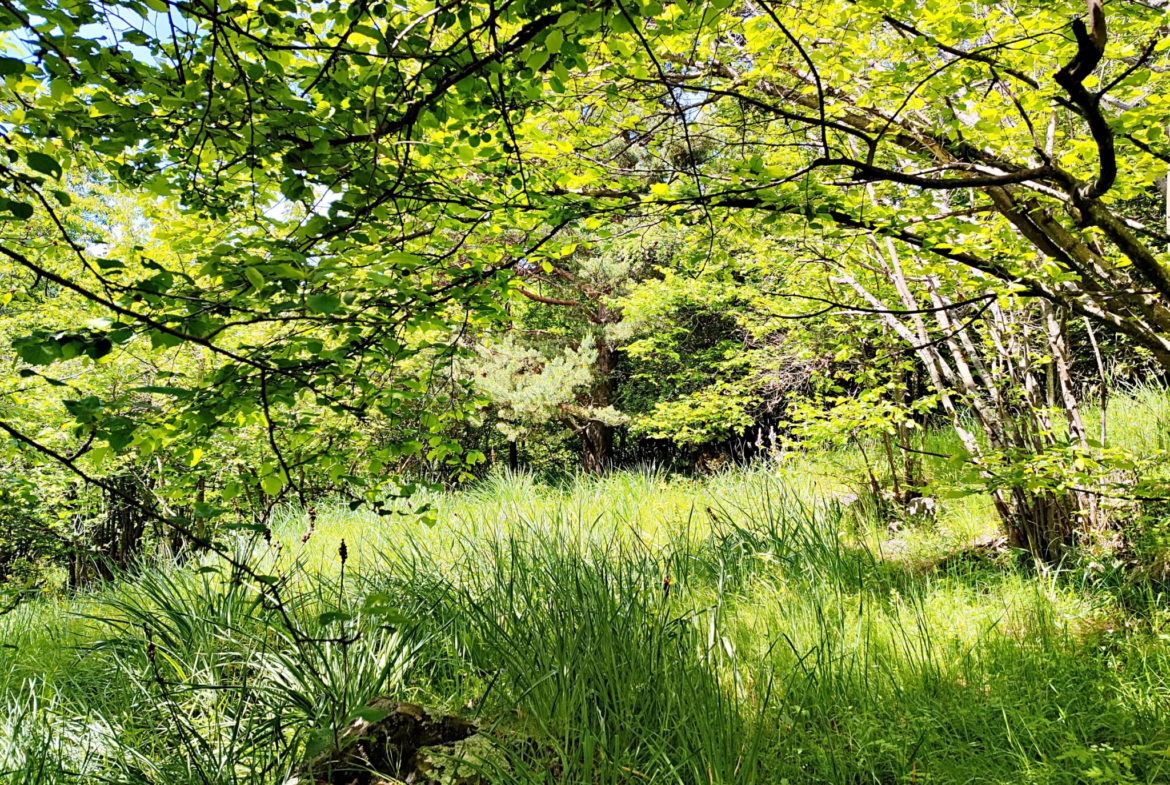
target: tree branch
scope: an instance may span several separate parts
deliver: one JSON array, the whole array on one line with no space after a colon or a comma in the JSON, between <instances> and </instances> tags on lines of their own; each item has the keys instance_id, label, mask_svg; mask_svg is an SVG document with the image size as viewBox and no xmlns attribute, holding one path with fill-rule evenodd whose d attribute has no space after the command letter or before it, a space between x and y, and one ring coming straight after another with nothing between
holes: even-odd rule
<instances>
[{"instance_id":1,"label":"tree branch","mask_svg":"<svg viewBox=\"0 0 1170 785\"><path fill-rule=\"evenodd\" d=\"M1088 28L1082 19L1073 20L1072 27L1078 46L1078 51L1072 60L1058 71L1054 79L1067 92L1086 120L1098 149L1099 169L1097 179L1087 186L1078 186L1075 190L1076 199L1086 202L1096 200L1110 189L1116 180L1117 166L1113 133L1100 110L1100 96L1091 94L1082 82L1094 71L1104 55L1107 36L1102 0L1087 0L1090 23Z\"/></svg>"}]
</instances>

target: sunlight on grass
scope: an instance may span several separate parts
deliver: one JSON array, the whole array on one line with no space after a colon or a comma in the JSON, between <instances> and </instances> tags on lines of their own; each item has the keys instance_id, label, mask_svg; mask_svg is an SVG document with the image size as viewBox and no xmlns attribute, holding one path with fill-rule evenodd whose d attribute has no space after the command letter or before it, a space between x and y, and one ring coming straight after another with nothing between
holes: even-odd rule
<instances>
[{"instance_id":1,"label":"sunlight on grass","mask_svg":"<svg viewBox=\"0 0 1170 785\"><path fill-rule=\"evenodd\" d=\"M438 523L428 528L409 515L381 517L323 504L306 544L307 518L287 511L275 526L277 547L258 542L251 558L287 575L288 611L307 633L330 630L322 611L352 614L353 645L301 645L254 590L213 570L150 570L111 589L70 601L46 599L0 620L4 738L0 761L21 782L55 781L41 772L89 771L80 781L278 782L298 758L260 740L280 733L284 750L297 750L318 729L381 693L474 717L489 729L507 763L490 777L497 782L544 782L552 770L560 782L1083 782L1098 770L1118 781L1156 781L1170 773L1170 658L1156 613L1132 622L1109 595L1060 572L1037 576L1024 564L963 554L973 539L993 530L991 511L978 496L947 505L939 521L897 531L905 548L885 553L893 534L838 502L838 490L789 462L692 480L645 471L545 485L526 474L498 474L467 490L412 501L435 505ZM386 628L362 609L371 595L391 604L399 621ZM160 652L155 666L145 659L144 625ZM342 586L338 546L344 538L351 556ZM170 686L162 701L155 667Z\"/></svg>"}]
</instances>

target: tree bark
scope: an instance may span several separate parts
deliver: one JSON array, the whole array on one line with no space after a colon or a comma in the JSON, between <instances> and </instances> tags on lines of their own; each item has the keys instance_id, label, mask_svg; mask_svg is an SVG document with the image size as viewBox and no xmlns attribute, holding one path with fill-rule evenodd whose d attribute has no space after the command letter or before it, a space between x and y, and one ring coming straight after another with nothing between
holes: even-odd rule
<instances>
[{"instance_id":1,"label":"tree bark","mask_svg":"<svg viewBox=\"0 0 1170 785\"><path fill-rule=\"evenodd\" d=\"M601 474L609 468L613 447L613 428L609 424L596 420L590 420L582 430L582 468L587 472L593 474ZM610 405L613 392L613 383L612 376L614 357L613 348L602 338L597 341L597 372L598 382L591 394L590 405L600 408Z\"/></svg>"},{"instance_id":2,"label":"tree bark","mask_svg":"<svg viewBox=\"0 0 1170 785\"><path fill-rule=\"evenodd\" d=\"M590 421L582 432L583 442L582 467L587 472L593 474L601 474L608 468L612 449L612 429L609 425L596 421Z\"/></svg>"}]
</instances>

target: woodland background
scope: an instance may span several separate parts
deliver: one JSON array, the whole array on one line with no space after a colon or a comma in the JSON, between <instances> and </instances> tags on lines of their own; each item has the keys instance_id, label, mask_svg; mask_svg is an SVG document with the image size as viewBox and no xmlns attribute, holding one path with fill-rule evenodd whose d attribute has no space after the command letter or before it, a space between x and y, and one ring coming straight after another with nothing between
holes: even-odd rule
<instances>
[{"instance_id":1,"label":"woodland background","mask_svg":"<svg viewBox=\"0 0 1170 785\"><path fill-rule=\"evenodd\" d=\"M295 0L0 0L0 592L0 775L14 782L708 782L1156 782L1165 779L1170 735L1168 396L1170 361L1170 9L1163 0L904 2L900 0L505 0L302 2Z\"/></svg>"}]
</instances>

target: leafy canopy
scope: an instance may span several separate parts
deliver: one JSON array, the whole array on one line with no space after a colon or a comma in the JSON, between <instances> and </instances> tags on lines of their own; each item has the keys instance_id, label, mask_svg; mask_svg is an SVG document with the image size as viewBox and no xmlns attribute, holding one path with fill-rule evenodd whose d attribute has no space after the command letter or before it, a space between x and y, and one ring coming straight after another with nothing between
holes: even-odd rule
<instances>
[{"instance_id":1,"label":"leafy canopy","mask_svg":"<svg viewBox=\"0 0 1170 785\"><path fill-rule=\"evenodd\" d=\"M28 283L47 281L87 304L96 320L79 330L29 332L13 344L33 372L55 363L101 363L125 352L198 352L203 370L183 369L138 391L169 403L147 408L133 394L102 398L72 408L77 445L51 455L85 472L86 451L210 450L218 433L257 433L270 450L262 469L239 481L274 498L300 492L307 467L370 501L410 490L387 469L406 454L456 466L482 458L453 441L446 426L467 417L470 397L452 368L464 334L500 323L518 287L513 268L558 259L572 249L566 231L578 226L598 237L636 221L690 225L708 238L694 244L699 262L734 259L717 237L749 210L789 263L884 234L944 271L958 266L1018 293L1047 297L1126 335L1170 363L1170 282L1154 181L1166 171L1167 12L1147 4L1078 5L818 0L814 3L531 0L316 3L199 0L97 3L33 1L0 7L9 50L0 63L7 162L0 169L2 255ZM164 254L139 243L109 255L110 239L79 234L66 174L85 170L112 192L131 194L168 248ZM803 312L809 289L773 290L793 315ZM9 417L1 427L31 449L47 450Z\"/></svg>"}]
</instances>

